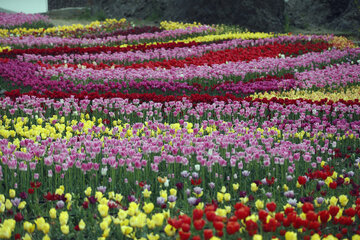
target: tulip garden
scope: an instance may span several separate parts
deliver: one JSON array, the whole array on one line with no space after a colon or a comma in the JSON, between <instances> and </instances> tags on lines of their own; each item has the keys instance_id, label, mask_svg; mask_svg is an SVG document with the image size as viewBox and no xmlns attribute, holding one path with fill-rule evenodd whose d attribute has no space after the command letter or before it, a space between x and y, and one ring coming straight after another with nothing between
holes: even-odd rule
<instances>
[{"instance_id":1,"label":"tulip garden","mask_svg":"<svg viewBox=\"0 0 360 240\"><path fill-rule=\"evenodd\" d=\"M0 239L195 239L286 239L329 239L360 239L360 48L345 37L329 35L302 35L250 32L236 27L164 21L157 26L134 26L125 19L108 19L102 22L96 21L86 25L51 27L47 17L22 14L0 14L0 89L6 90L0 99Z\"/></svg>"}]
</instances>

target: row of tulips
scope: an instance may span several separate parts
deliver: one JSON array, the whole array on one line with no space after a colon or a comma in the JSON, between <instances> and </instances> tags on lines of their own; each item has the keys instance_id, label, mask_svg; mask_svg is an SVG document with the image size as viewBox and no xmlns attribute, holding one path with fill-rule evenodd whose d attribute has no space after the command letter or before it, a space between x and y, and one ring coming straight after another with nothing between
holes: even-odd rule
<instances>
[{"instance_id":1,"label":"row of tulips","mask_svg":"<svg viewBox=\"0 0 360 240\"><path fill-rule=\"evenodd\" d=\"M159 48L151 49L151 48L142 50L137 48L136 51L118 52L104 50L103 52L92 53L92 52L83 54L74 52L67 52L63 54L55 55L50 55L34 54L26 52L20 53L17 56L18 60L35 62L39 61L43 63L59 63L64 62L71 64L77 64L85 62L91 63L95 62L100 63L124 63L129 64L133 62L141 62L150 60L173 59L183 59L189 57L199 57L209 52L215 52L228 49L243 48L254 46L260 46L277 43L282 44L293 44L304 41L304 42L312 40L315 41L328 41L332 36L327 37L314 35L310 38L305 36L283 36L270 38L251 40L236 39L217 43L196 45L187 46L187 45L176 47L165 46L160 49Z\"/></svg>"},{"instance_id":2,"label":"row of tulips","mask_svg":"<svg viewBox=\"0 0 360 240\"><path fill-rule=\"evenodd\" d=\"M0 28L13 28L25 26L30 26L35 25L38 23L50 24L50 20L48 16L43 15L39 14L31 14L19 13L13 14L15 13L9 13L1 12L0 15L0 19L1 25L0 23Z\"/></svg>"},{"instance_id":3,"label":"row of tulips","mask_svg":"<svg viewBox=\"0 0 360 240\"><path fill-rule=\"evenodd\" d=\"M347 189L353 182L354 177L352 173L347 174L336 177L337 172L327 165L323 165L321 170L307 174L311 177L301 176L297 179L298 187L295 192L302 193L306 185L316 193L319 184L323 188L328 188L330 192L334 187L330 184L338 182L337 192L329 193L315 199L311 196L302 198L298 203L290 204L274 203L270 194L263 200L257 199L260 189L266 188L262 184L254 182L249 193L239 190L239 184L233 184L231 188L223 186L212 203L206 204L202 201L203 191L201 187L195 186L185 190L181 184L174 186L168 186L167 179L159 178L157 184L161 190L156 202L151 201L151 196L155 194L149 190L150 186L143 182L138 182L138 187L142 193L137 199L132 195L127 197L115 191L108 190L105 186L100 186L96 189L89 187L85 189L79 195L69 192L62 184L54 191L42 195L43 185L41 181L31 182L27 191L20 192L12 188L6 193L0 195L0 216L4 214L0 231L0 238L30 239L37 238L49 239L59 236L63 239L70 239L76 237L82 239L93 238L95 234L98 239L112 238L123 239L133 238L150 240L177 236L180 240L195 239L219 239L223 237L227 239L282 239L291 240L300 238L305 239L342 239L348 237L355 240L360 238L359 220L360 216L360 198L339 194L339 190ZM322 175L327 179L337 179L329 184L311 174ZM41 215L32 220L24 219L31 211ZM288 191L288 186L283 185L284 195L295 195L293 191ZM198 200L195 204L191 201L182 202L187 195L188 199L194 198ZM267 186L276 185L271 179L266 179ZM38 208L30 210L29 205L38 204ZM241 198L232 196L229 192L235 192ZM182 211L188 209L187 214ZM312 184L316 184L316 190Z\"/></svg>"},{"instance_id":4,"label":"row of tulips","mask_svg":"<svg viewBox=\"0 0 360 240\"><path fill-rule=\"evenodd\" d=\"M129 34L125 35L116 34L115 36L108 36L92 38L68 38L47 36L43 37L39 37L31 35L29 36L19 36L3 38L0 40L0 44L12 46L10 47L15 48L43 47L47 48L55 46L89 46L102 44L103 45L135 44L147 42L168 41L173 39L193 37L202 34L207 34L215 30L214 28L206 26L199 26L201 27L184 29L168 30L152 33Z\"/></svg>"},{"instance_id":5,"label":"row of tulips","mask_svg":"<svg viewBox=\"0 0 360 240\"><path fill-rule=\"evenodd\" d=\"M131 103L122 99L96 100L83 100L67 99L60 101L24 97L16 100L4 99L2 104L12 117L3 116L1 134L5 139L1 141L2 167L1 174L4 182L6 197L2 198L3 225L1 231L4 238L14 233L36 238L46 235L50 237L72 238L79 230L95 231L101 237L123 236L132 237L131 232L138 238L151 233L164 237L179 234L180 238L215 235L226 238L237 237L287 235L289 240L301 236L337 234L333 226L341 226L343 236L350 236L357 233L357 208L353 205L359 195L359 186L352 170L360 164L356 157L360 152L358 148L359 128L359 105L348 106L338 103L327 105L317 105L299 101L295 104L237 102L229 104L218 102L214 104L198 104L195 108L188 101L158 104L135 101ZM155 220L150 214L148 218L135 210L140 206L147 215L153 210L164 215L164 225L152 227ZM195 205L197 209L191 216L190 229L182 226L179 210L190 214ZM69 211L70 220L64 221L66 213L60 214L58 223L55 216L57 211ZM161 178L151 180L148 176L153 171ZM128 222L118 222L120 228L116 231L116 216L121 221L126 220L128 215ZM160 123L164 114L172 124ZM86 199L79 198L78 193L85 190ZM265 177L259 173L260 167L269 174ZM225 123L237 115L239 120ZM275 203L283 205L277 213ZM33 209L34 203L45 207ZM109 214L112 221L103 223ZM102 199L108 189L110 197ZM212 200L216 201L210 206L204 206ZM74 186L69 183L77 181L80 185ZM93 208L100 213L95 218ZM31 230L35 222L38 231ZM327 166L325 162L332 163L334 168ZM239 198L243 205L235 205ZM41 217L31 221L32 215ZM278 194L280 188L284 197ZM149 122L141 123L144 118ZM85 231L84 238L90 233ZM219 120L213 120L211 114ZM50 192L43 196L42 192Z\"/></svg>"},{"instance_id":6,"label":"row of tulips","mask_svg":"<svg viewBox=\"0 0 360 240\"><path fill-rule=\"evenodd\" d=\"M74 24L70 26L65 26L32 28L22 27L11 29L0 29L0 37L5 37L3 38L14 36L27 36L31 35L36 36L51 36L74 37L81 37L85 34L93 33L95 32L104 30L109 31L117 30L120 28L125 28L129 25L126 24L126 19L123 18L119 20L113 19L107 19L101 22L97 21L92 22L87 25L78 24Z\"/></svg>"}]
</instances>

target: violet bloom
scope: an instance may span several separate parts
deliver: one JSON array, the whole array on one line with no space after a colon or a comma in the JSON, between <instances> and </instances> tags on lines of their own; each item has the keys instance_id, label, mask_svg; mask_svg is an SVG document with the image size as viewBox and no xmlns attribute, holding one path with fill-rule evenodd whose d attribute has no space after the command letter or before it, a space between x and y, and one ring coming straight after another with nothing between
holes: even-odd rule
<instances>
[{"instance_id":1,"label":"violet bloom","mask_svg":"<svg viewBox=\"0 0 360 240\"><path fill-rule=\"evenodd\" d=\"M164 204L165 203L165 199L162 197L157 197L157 204L160 205Z\"/></svg>"},{"instance_id":2,"label":"violet bloom","mask_svg":"<svg viewBox=\"0 0 360 240\"><path fill-rule=\"evenodd\" d=\"M106 186L101 186L97 187L97 190L104 194L106 191Z\"/></svg>"},{"instance_id":3,"label":"violet bloom","mask_svg":"<svg viewBox=\"0 0 360 240\"><path fill-rule=\"evenodd\" d=\"M284 192L284 196L288 198L294 198L294 194L295 195L293 190L289 190L289 191Z\"/></svg>"},{"instance_id":4,"label":"violet bloom","mask_svg":"<svg viewBox=\"0 0 360 240\"><path fill-rule=\"evenodd\" d=\"M58 209L62 209L65 205L64 201L60 200L56 203L57 210Z\"/></svg>"},{"instance_id":5,"label":"violet bloom","mask_svg":"<svg viewBox=\"0 0 360 240\"><path fill-rule=\"evenodd\" d=\"M200 187L196 187L193 189L195 193L196 194L198 195L201 194L203 189Z\"/></svg>"},{"instance_id":6,"label":"violet bloom","mask_svg":"<svg viewBox=\"0 0 360 240\"><path fill-rule=\"evenodd\" d=\"M19 203L20 205L21 199L16 197L17 198L12 199L11 202L15 207L18 207Z\"/></svg>"},{"instance_id":7,"label":"violet bloom","mask_svg":"<svg viewBox=\"0 0 360 240\"><path fill-rule=\"evenodd\" d=\"M317 203L319 204L323 203L324 199L323 197L319 197L317 198L316 199Z\"/></svg>"},{"instance_id":8,"label":"violet bloom","mask_svg":"<svg viewBox=\"0 0 360 240\"><path fill-rule=\"evenodd\" d=\"M215 183L214 182L210 182L209 185L209 186L212 190L215 186Z\"/></svg>"},{"instance_id":9,"label":"violet bloom","mask_svg":"<svg viewBox=\"0 0 360 240\"><path fill-rule=\"evenodd\" d=\"M191 198L188 198L188 203L193 206L197 204L197 198L193 197L189 197Z\"/></svg>"},{"instance_id":10,"label":"violet bloom","mask_svg":"<svg viewBox=\"0 0 360 240\"><path fill-rule=\"evenodd\" d=\"M287 202L291 205L294 206L296 206L297 202L297 200L293 198L290 198L290 200L289 198Z\"/></svg>"},{"instance_id":11,"label":"violet bloom","mask_svg":"<svg viewBox=\"0 0 360 240\"><path fill-rule=\"evenodd\" d=\"M181 176L185 178L189 177L190 173L187 171L185 170L181 172Z\"/></svg>"},{"instance_id":12,"label":"violet bloom","mask_svg":"<svg viewBox=\"0 0 360 240\"><path fill-rule=\"evenodd\" d=\"M190 197L191 191L190 189L186 189L186 193L188 197L189 195Z\"/></svg>"},{"instance_id":13,"label":"violet bloom","mask_svg":"<svg viewBox=\"0 0 360 240\"><path fill-rule=\"evenodd\" d=\"M168 201L171 202L175 202L177 199L177 197L173 195L171 195L168 197Z\"/></svg>"},{"instance_id":14,"label":"violet bloom","mask_svg":"<svg viewBox=\"0 0 360 240\"><path fill-rule=\"evenodd\" d=\"M250 175L250 171L246 170L243 170L242 173L242 175L246 177Z\"/></svg>"},{"instance_id":15,"label":"violet bloom","mask_svg":"<svg viewBox=\"0 0 360 240\"><path fill-rule=\"evenodd\" d=\"M192 175L193 178L195 179L199 178L199 174L197 172L193 172Z\"/></svg>"},{"instance_id":16,"label":"violet bloom","mask_svg":"<svg viewBox=\"0 0 360 240\"><path fill-rule=\"evenodd\" d=\"M273 197L272 196L272 193L271 192L267 192L265 195L269 198Z\"/></svg>"},{"instance_id":17,"label":"violet bloom","mask_svg":"<svg viewBox=\"0 0 360 240\"><path fill-rule=\"evenodd\" d=\"M293 180L293 177L291 175L287 175L286 178L287 181L289 182Z\"/></svg>"}]
</instances>

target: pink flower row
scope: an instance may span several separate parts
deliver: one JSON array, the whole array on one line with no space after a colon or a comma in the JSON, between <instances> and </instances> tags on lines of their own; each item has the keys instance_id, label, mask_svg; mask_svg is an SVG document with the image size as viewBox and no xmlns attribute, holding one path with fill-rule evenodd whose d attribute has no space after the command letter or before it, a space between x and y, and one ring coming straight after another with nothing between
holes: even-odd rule
<instances>
[{"instance_id":1,"label":"pink flower row","mask_svg":"<svg viewBox=\"0 0 360 240\"><path fill-rule=\"evenodd\" d=\"M0 26L5 27L19 26L26 23L30 24L41 21L47 23L51 22L50 21L49 17L44 15L39 14L35 14L15 13L6 13L0 12Z\"/></svg>"},{"instance_id":2,"label":"pink flower row","mask_svg":"<svg viewBox=\"0 0 360 240\"><path fill-rule=\"evenodd\" d=\"M113 36L104 38L97 38L93 39L87 38L68 38L45 36L41 37L29 36L22 36L20 37L16 36L4 38L0 38L0 44L19 47L23 48L34 47L38 47L49 46L53 47L58 46L92 46L99 45L116 44L135 43L146 40L156 40L163 41L172 38L180 38L183 36L194 34L203 34L215 31L215 29L211 27L205 25L203 26L183 29L169 30L153 33L132 34L124 36L124 35Z\"/></svg>"},{"instance_id":3,"label":"pink flower row","mask_svg":"<svg viewBox=\"0 0 360 240\"><path fill-rule=\"evenodd\" d=\"M223 64L208 66L187 66L183 68L159 69L122 69L124 68L99 70L87 69L75 69L62 67L50 69L38 68L39 75L48 78L54 77L69 80L75 83L74 88L70 86L63 86L66 91L77 91L81 90L92 91L109 91L113 89L119 89L130 87L145 87L166 90L168 85L173 87L169 90L176 90L180 85L183 87L187 85L186 80L200 78L200 83L211 83L213 84L222 82L224 77L239 77L243 78L250 73L276 73L283 70L296 69L302 67L310 67L316 63L321 63L328 64L332 61L341 59L345 57L357 57L360 53L360 49L337 50L333 49L322 53L309 53L293 58L265 58L248 62L231 62ZM38 83L29 83L31 86L38 85ZM53 82L49 83L54 86Z\"/></svg>"}]
</instances>

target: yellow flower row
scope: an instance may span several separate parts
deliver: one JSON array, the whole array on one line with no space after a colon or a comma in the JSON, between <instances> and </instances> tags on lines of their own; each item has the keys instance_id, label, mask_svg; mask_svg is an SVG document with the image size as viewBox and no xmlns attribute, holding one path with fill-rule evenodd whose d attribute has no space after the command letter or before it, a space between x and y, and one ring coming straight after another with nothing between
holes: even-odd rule
<instances>
[{"instance_id":1,"label":"yellow flower row","mask_svg":"<svg viewBox=\"0 0 360 240\"><path fill-rule=\"evenodd\" d=\"M345 89L344 88L340 88L333 92L328 92L327 93L325 89L321 89L316 91L304 89L305 90L295 90L293 89L288 91L282 92L277 92L271 91L273 92L256 93L250 96L253 98L259 98L264 99L262 98L270 99L274 97L283 99L287 98L288 99L300 99L298 98L309 99L315 101L321 100L326 98L335 102L341 100L354 100L359 98L360 92L360 86L352 86Z\"/></svg>"},{"instance_id":2,"label":"yellow flower row","mask_svg":"<svg viewBox=\"0 0 360 240\"><path fill-rule=\"evenodd\" d=\"M86 25L79 24L75 24L68 26L61 26L48 28L46 29L42 28L34 29L20 28L10 29L12 30L6 29L0 29L0 37L18 36L27 35L43 36L52 34L56 34L62 36L66 36L67 32L71 32L93 28L98 29L116 24L121 24L126 22L126 18L123 18L119 20L113 19L106 19L106 20L102 22L98 21L94 21Z\"/></svg>"},{"instance_id":3,"label":"yellow flower row","mask_svg":"<svg viewBox=\"0 0 360 240\"><path fill-rule=\"evenodd\" d=\"M330 43L334 45L335 47L339 49L350 48L354 48L358 47L354 44L354 42L350 40L345 37L341 36L335 36L331 41L330 39Z\"/></svg>"},{"instance_id":4,"label":"yellow flower row","mask_svg":"<svg viewBox=\"0 0 360 240\"><path fill-rule=\"evenodd\" d=\"M194 42L208 42L224 40L241 39L254 39L271 38L275 36L276 35L272 33L252 32L246 32L238 33L240 32L234 33L230 32L230 33L215 34L200 36L194 37L190 37L185 39L181 39L173 41L161 42L163 41L157 41L149 43L146 44L149 45L155 45L161 43L169 43L176 42L174 43L183 42L187 43ZM125 47L132 46L132 44L123 44L118 46L122 47ZM282 36L284 34L278 34L278 36Z\"/></svg>"},{"instance_id":5,"label":"yellow flower row","mask_svg":"<svg viewBox=\"0 0 360 240\"><path fill-rule=\"evenodd\" d=\"M55 115L48 119L36 118L36 123L27 117L19 117L13 120L4 115L0 123L0 136L5 139L13 138L8 144L13 144L22 151L26 152L26 149L20 147L20 140L25 138L37 142L39 137L42 139L52 138L53 139L65 138L68 140L74 136L91 134L92 137L100 138L102 142L109 137L119 139L131 138L136 136L145 137L148 133L152 137L171 135L175 136L178 131L182 132L182 128L186 128L188 134L192 134L194 131L192 123L185 123L187 127L183 127L178 123L170 124L164 123L165 126L169 125L171 129L175 130L173 135L168 131L162 131L160 127L145 134L144 127L148 126L147 121L142 128L134 130L130 124L121 122L121 120L116 120L112 121L112 126L109 125L105 126L101 118L96 119L94 116L91 120L88 114L81 114L81 118L78 122L77 120L66 121L64 117L59 118ZM302 131L291 134L282 131L275 127L264 129L258 128L255 133L261 134L261 138L265 138L272 137L279 141L284 138L295 138L300 140L307 139L313 140L318 139L331 139L336 138L338 141L355 138L353 134L346 133L340 137L333 134L326 134L319 132L312 136L309 132ZM200 137L206 135L210 135L215 131L219 131L215 125L211 125L204 129L201 127L195 137ZM228 128L223 134L235 133L234 128ZM91 130L95 127L99 130L96 132ZM76 129L72 127L81 125L83 126ZM245 128L247 134L250 128ZM127 129L124 134L123 129ZM171 140L168 144L172 145ZM0 156L2 155L0 150Z\"/></svg>"},{"instance_id":6,"label":"yellow flower row","mask_svg":"<svg viewBox=\"0 0 360 240\"><path fill-rule=\"evenodd\" d=\"M160 28L166 30L184 29L191 27L198 27L203 25L200 23L195 22L193 23L174 22L172 22L174 21L164 21L160 22Z\"/></svg>"}]
</instances>

